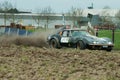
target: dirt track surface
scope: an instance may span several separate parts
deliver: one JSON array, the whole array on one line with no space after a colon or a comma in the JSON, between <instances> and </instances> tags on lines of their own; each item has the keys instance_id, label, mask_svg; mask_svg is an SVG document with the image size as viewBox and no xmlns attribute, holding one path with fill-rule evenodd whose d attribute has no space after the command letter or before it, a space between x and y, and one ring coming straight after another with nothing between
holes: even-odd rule
<instances>
[{"instance_id":1,"label":"dirt track surface","mask_svg":"<svg viewBox=\"0 0 120 80\"><path fill-rule=\"evenodd\" d=\"M8 45L0 46L0 80L120 80L120 51L114 51L110 52L93 50L85 50L67 49L51 49L43 47L44 48L25 46L21 46L23 45L18 46L13 44L14 45Z\"/></svg>"},{"instance_id":2,"label":"dirt track surface","mask_svg":"<svg viewBox=\"0 0 120 80\"><path fill-rule=\"evenodd\" d=\"M0 37L0 80L120 80L120 51L116 51L108 52L100 50L101 51L95 50L80 50L67 48L59 49L52 49L48 48L48 44L46 42L46 37L42 35L36 36L37 35L33 36L24 37L12 36L4 36Z\"/></svg>"}]
</instances>

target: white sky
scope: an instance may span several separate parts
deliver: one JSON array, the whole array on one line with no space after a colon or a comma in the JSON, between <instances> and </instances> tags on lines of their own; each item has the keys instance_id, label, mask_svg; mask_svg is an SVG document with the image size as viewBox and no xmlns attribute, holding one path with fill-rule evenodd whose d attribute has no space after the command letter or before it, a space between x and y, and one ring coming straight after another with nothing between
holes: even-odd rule
<instances>
[{"instance_id":1,"label":"white sky","mask_svg":"<svg viewBox=\"0 0 120 80\"><path fill-rule=\"evenodd\" d=\"M85 9L89 6L91 6L91 2L92 3L94 4L94 8L97 9L101 9L106 6L108 6L113 9L120 9L120 0L0 0L0 3L6 1L7 1L11 2L14 6L15 7L16 7L21 10L25 10L34 12L38 9L40 9L44 8L48 6L49 6L54 10L52 11L60 13L62 12L66 12L71 9L72 5L74 7Z\"/></svg>"}]
</instances>

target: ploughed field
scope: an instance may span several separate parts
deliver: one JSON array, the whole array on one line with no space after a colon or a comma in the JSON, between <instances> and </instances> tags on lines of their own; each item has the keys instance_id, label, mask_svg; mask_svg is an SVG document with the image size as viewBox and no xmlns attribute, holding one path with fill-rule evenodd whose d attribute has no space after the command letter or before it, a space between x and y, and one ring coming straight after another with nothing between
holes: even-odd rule
<instances>
[{"instance_id":1,"label":"ploughed field","mask_svg":"<svg viewBox=\"0 0 120 80\"><path fill-rule=\"evenodd\" d=\"M46 43L44 39L26 38L10 38L2 37L4 38L0 39L0 80L120 80L120 51L114 51L108 52L101 50L81 50L69 48L55 49L50 49Z\"/></svg>"}]
</instances>

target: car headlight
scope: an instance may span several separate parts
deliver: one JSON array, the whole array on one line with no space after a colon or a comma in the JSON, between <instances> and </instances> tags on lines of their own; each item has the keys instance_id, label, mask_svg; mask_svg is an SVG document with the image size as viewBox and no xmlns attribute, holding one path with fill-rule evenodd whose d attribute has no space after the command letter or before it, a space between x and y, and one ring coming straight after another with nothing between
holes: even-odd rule
<instances>
[{"instance_id":1,"label":"car headlight","mask_svg":"<svg viewBox=\"0 0 120 80\"><path fill-rule=\"evenodd\" d=\"M99 44L99 42L97 41L93 41L93 44Z\"/></svg>"},{"instance_id":2,"label":"car headlight","mask_svg":"<svg viewBox=\"0 0 120 80\"><path fill-rule=\"evenodd\" d=\"M112 44L112 42L108 42L108 44Z\"/></svg>"}]
</instances>

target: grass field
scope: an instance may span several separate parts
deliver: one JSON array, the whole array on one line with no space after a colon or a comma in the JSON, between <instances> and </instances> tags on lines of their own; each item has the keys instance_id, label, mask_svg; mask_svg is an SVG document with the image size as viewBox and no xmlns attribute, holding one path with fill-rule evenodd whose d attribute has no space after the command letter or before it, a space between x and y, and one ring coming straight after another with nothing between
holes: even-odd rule
<instances>
[{"instance_id":1,"label":"grass field","mask_svg":"<svg viewBox=\"0 0 120 80\"><path fill-rule=\"evenodd\" d=\"M114 49L116 50L120 50L120 39L119 41L120 37L120 30L115 30L114 37L114 46L115 44ZM98 32L98 36L101 37L108 37L112 39L112 30L101 30L99 31Z\"/></svg>"}]
</instances>

